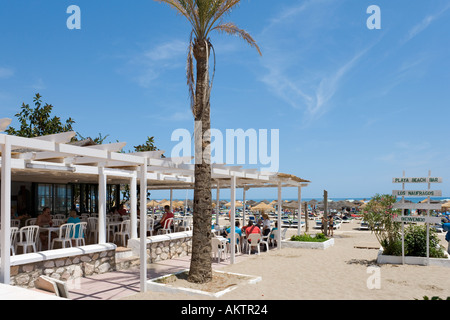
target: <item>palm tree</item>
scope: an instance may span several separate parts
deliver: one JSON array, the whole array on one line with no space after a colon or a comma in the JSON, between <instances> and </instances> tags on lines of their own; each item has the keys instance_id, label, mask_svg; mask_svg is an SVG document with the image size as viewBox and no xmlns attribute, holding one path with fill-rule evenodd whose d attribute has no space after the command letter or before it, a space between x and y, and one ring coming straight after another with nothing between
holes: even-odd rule
<instances>
[{"instance_id":1,"label":"palm tree","mask_svg":"<svg viewBox=\"0 0 450 320\"><path fill-rule=\"evenodd\" d=\"M255 41L246 31L239 28L233 23L224 21L225 16L231 13L231 11L239 5L240 0L154 0L167 4L188 20L192 28L189 41L187 60L187 69L186 73L192 112L196 123L195 136L195 177L193 210L194 214L193 225L192 252L188 281L198 283L206 283L212 279L211 253L211 224L212 198L211 194L210 111L210 96L214 71L210 81L209 70L209 64L211 49L214 54L214 49L210 41L209 35L214 30L232 35L236 35L243 39L261 55L261 51ZM196 75L194 78L194 58L196 62Z\"/></svg>"}]
</instances>

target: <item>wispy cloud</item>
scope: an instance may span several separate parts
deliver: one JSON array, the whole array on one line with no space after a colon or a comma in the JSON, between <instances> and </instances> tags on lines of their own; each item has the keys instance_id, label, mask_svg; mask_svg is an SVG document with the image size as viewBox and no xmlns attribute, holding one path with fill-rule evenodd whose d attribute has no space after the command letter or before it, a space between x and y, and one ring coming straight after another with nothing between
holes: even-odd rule
<instances>
[{"instance_id":1,"label":"wispy cloud","mask_svg":"<svg viewBox=\"0 0 450 320\"><path fill-rule=\"evenodd\" d=\"M43 90L47 88L43 80L41 79L43 78L39 78L38 80L37 78L37 81L33 83L30 87L35 90Z\"/></svg>"},{"instance_id":2,"label":"wispy cloud","mask_svg":"<svg viewBox=\"0 0 450 320\"><path fill-rule=\"evenodd\" d=\"M329 1L322 1L306 1L286 9L271 19L266 27L258 38L262 38L269 50L265 50L265 54L261 60L266 72L260 79L271 91L288 105L295 109L304 110L303 122L308 122L316 120L325 114L332 107L333 99L341 87L345 79L351 71L355 69L361 59L376 42L369 44L366 48L358 50L353 47L346 48L338 45L339 57L324 54L335 49L336 44L331 41L329 47L318 39L323 32L328 33L330 28L329 17L323 9L329 5L336 5ZM318 13L313 21L309 20L311 12ZM291 31L297 30L295 34Z\"/></svg>"},{"instance_id":3,"label":"wispy cloud","mask_svg":"<svg viewBox=\"0 0 450 320\"><path fill-rule=\"evenodd\" d=\"M15 72L12 68L2 67L0 67L0 79L7 79L13 76Z\"/></svg>"},{"instance_id":4,"label":"wispy cloud","mask_svg":"<svg viewBox=\"0 0 450 320\"><path fill-rule=\"evenodd\" d=\"M449 9L450 9L450 4L449 4L442 9L436 13L427 15L422 21L411 28L402 43L404 44L412 39L429 27L431 23L438 19Z\"/></svg>"},{"instance_id":5,"label":"wispy cloud","mask_svg":"<svg viewBox=\"0 0 450 320\"><path fill-rule=\"evenodd\" d=\"M129 58L126 64L119 72L121 73L130 75L139 85L146 88L151 86L163 73L176 68L184 67L186 58L187 46L187 42L175 39L160 44L143 51L142 53L136 54Z\"/></svg>"}]
</instances>

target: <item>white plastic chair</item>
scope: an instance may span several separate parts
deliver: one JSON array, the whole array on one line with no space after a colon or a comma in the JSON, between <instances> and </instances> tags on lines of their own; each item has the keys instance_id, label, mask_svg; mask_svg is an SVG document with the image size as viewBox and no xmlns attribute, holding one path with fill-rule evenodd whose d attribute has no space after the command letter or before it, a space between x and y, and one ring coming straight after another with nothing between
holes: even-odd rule
<instances>
[{"instance_id":1,"label":"white plastic chair","mask_svg":"<svg viewBox=\"0 0 450 320\"><path fill-rule=\"evenodd\" d=\"M53 217L55 219L61 219L65 220L66 218L65 214L54 214Z\"/></svg>"},{"instance_id":2,"label":"white plastic chair","mask_svg":"<svg viewBox=\"0 0 450 320\"><path fill-rule=\"evenodd\" d=\"M61 242L62 248L66 248L65 243L68 242L70 247L72 247L71 236L73 232L73 228L74 224L72 223L61 224L59 231L59 237L57 238L52 239L51 249L55 248L54 247L54 243L57 242Z\"/></svg>"},{"instance_id":3,"label":"white plastic chair","mask_svg":"<svg viewBox=\"0 0 450 320\"><path fill-rule=\"evenodd\" d=\"M72 239L73 240L75 241L75 246L86 245L84 236L85 237L87 226L87 222L81 222L74 224L73 228Z\"/></svg>"},{"instance_id":4,"label":"white plastic chair","mask_svg":"<svg viewBox=\"0 0 450 320\"><path fill-rule=\"evenodd\" d=\"M261 239L260 243L266 246L266 251L270 250L269 249L269 246L270 236L272 233L272 231L270 231L266 236L262 235L262 239Z\"/></svg>"},{"instance_id":5,"label":"white plastic chair","mask_svg":"<svg viewBox=\"0 0 450 320\"><path fill-rule=\"evenodd\" d=\"M224 259L228 258L227 257L227 250L226 243L221 240L220 238L214 237L211 239L212 253L213 257L216 257L216 255L219 263L222 258L222 254L224 255Z\"/></svg>"},{"instance_id":6,"label":"white plastic chair","mask_svg":"<svg viewBox=\"0 0 450 320\"><path fill-rule=\"evenodd\" d=\"M88 226L87 224L89 236L92 234L94 234L94 241L97 241L98 232L97 228L98 222L98 218L94 217L90 217L86 220L88 220Z\"/></svg>"},{"instance_id":7,"label":"white plastic chair","mask_svg":"<svg viewBox=\"0 0 450 320\"><path fill-rule=\"evenodd\" d=\"M32 225L34 226L27 226L23 227L19 230L20 236L20 240L16 243L16 247L20 247L19 246L23 247L23 253L27 253L27 249L30 245L33 248L34 252L37 252L36 245L39 232L39 226Z\"/></svg>"},{"instance_id":8,"label":"white plastic chair","mask_svg":"<svg viewBox=\"0 0 450 320\"><path fill-rule=\"evenodd\" d=\"M162 233L167 234L167 233L171 233L171 227L173 220L173 218L169 218L164 221L164 223L163 228L162 228L158 230L158 234Z\"/></svg>"},{"instance_id":9,"label":"white plastic chair","mask_svg":"<svg viewBox=\"0 0 450 320\"><path fill-rule=\"evenodd\" d=\"M19 228L17 227L11 227L10 240L10 246L12 254L13 255L15 255L15 251L16 245L17 235Z\"/></svg>"},{"instance_id":10,"label":"white plastic chair","mask_svg":"<svg viewBox=\"0 0 450 320\"><path fill-rule=\"evenodd\" d=\"M177 227L177 231L183 230L184 231L188 230L192 230L193 218L192 216L185 216L180 222L178 226Z\"/></svg>"},{"instance_id":11,"label":"white plastic chair","mask_svg":"<svg viewBox=\"0 0 450 320\"><path fill-rule=\"evenodd\" d=\"M11 219L11 227L15 227L20 228L20 220L18 219Z\"/></svg>"},{"instance_id":12,"label":"white plastic chair","mask_svg":"<svg viewBox=\"0 0 450 320\"><path fill-rule=\"evenodd\" d=\"M34 225L36 224L37 218L30 218L25 221L25 226L29 226Z\"/></svg>"},{"instance_id":13,"label":"white plastic chair","mask_svg":"<svg viewBox=\"0 0 450 320\"><path fill-rule=\"evenodd\" d=\"M261 237L262 239L261 234L257 233L252 233L248 235L247 243L248 249L248 254L250 254L251 250L251 248L256 246L258 254L260 254L260 249Z\"/></svg>"},{"instance_id":14,"label":"white plastic chair","mask_svg":"<svg viewBox=\"0 0 450 320\"><path fill-rule=\"evenodd\" d=\"M241 248L240 235L237 233L235 233L235 247L236 253L241 253ZM228 234L227 238L228 240L227 246L228 248L228 252L231 252L231 234Z\"/></svg>"},{"instance_id":15,"label":"white plastic chair","mask_svg":"<svg viewBox=\"0 0 450 320\"><path fill-rule=\"evenodd\" d=\"M126 243L126 237L127 235L129 239L131 237L130 233L131 225L131 220L125 220L124 222L123 220L120 226L120 231L114 233L114 241L113 239L114 243L117 235L118 236L122 238L122 242L121 242L125 247Z\"/></svg>"},{"instance_id":16,"label":"white plastic chair","mask_svg":"<svg viewBox=\"0 0 450 320\"><path fill-rule=\"evenodd\" d=\"M150 232L150 236L154 235L153 234L154 223L154 219L149 216L147 216L147 231Z\"/></svg>"},{"instance_id":17,"label":"white plastic chair","mask_svg":"<svg viewBox=\"0 0 450 320\"><path fill-rule=\"evenodd\" d=\"M58 227L64 224L65 223L65 219L54 218L56 219L52 219L52 226L54 227Z\"/></svg>"},{"instance_id":18,"label":"white plastic chair","mask_svg":"<svg viewBox=\"0 0 450 320\"><path fill-rule=\"evenodd\" d=\"M87 219L91 216L87 213L82 213L80 216L80 220L88 222L87 221Z\"/></svg>"}]
</instances>

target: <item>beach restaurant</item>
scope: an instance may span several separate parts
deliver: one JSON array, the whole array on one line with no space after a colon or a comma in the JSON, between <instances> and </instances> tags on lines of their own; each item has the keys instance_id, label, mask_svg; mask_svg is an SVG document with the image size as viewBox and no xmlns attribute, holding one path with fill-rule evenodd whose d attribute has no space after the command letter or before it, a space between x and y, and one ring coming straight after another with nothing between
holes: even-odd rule
<instances>
[{"instance_id":1,"label":"beach restaurant","mask_svg":"<svg viewBox=\"0 0 450 320\"><path fill-rule=\"evenodd\" d=\"M127 143L121 142L101 145L91 144L77 145L70 142L76 132L66 132L57 134L31 138L18 137L0 133L1 170L1 180L0 283L10 284L11 269L20 265L39 263L45 267L47 261L75 256L87 255L105 257L105 252L115 252L116 245L108 242L106 217L110 199L118 196L118 186L128 183L130 191L130 209L131 239L137 240L140 245L141 291L145 291L147 272L147 246L152 237L138 237L138 223L140 235L147 234L147 214L142 214L137 218L137 208L147 208L147 190L170 190L170 195L174 189L194 189L194 168L192 157L160 158L164 151L125 153L120 152ZM97 229L97 243L78 247L35 252L11 256L11 209L14 198L12 186L17 189L23 185L32 186L33 191L30 212L37 212L47 203L51 203L54 213L66 213L73 206L74 192L79 199L87 199L80 204L80 210L96 214L98 218ZM278 225L281 225L282 187L298 187L299 212L301 212L301 188L307 186L308 181L289 174L267 172L220 164L212 164L212 188L217 189L217 206L220 199L220 190L229 188L231 192L231 212L235 212L236 188L242 188L245 202L245 192L252 188L278 188ZM234 263L234 247L232 243L230 263ZM182 236L191 237L193 231L185 231ZM235 215L231 215L230 224L235 225ZM46 187L53 191L45 193ZM0 132L7 128L3 125ZM276 243L281 244L280 238Z\"/></svg>"}]
</instances>

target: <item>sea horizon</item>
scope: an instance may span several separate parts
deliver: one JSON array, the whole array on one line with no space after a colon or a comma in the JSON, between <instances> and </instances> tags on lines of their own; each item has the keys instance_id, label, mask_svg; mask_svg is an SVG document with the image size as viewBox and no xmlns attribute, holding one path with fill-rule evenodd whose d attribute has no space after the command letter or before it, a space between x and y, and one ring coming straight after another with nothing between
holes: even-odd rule
<instances>
[{"instance_id":1,"label":"sea horizon","mask_svg":"<svg viewBox=\"0 0 450 320\"><path fill-rule=\"evenodd\" d=\"M354 197L342 198L337 197L327 199L334 202L341 201L358 201L363 200L368 201L373 197ZM275 198L247 198L246 201L251 200L258 202L264 201L265 200L270 202L279 200ZM418 203L426 199L425 197L405 197L405 200L410 201L414 203ZM450 201L450 196L446 197L431 197L430 200L440 201L445 200ZM317 198L302 198L301 201L306 201L308 202L312 200L323 201L323 198ZM297 201L297 198L282 198L282 201ZM220 198L220 201L231 201L231 198ZM243 198L236 198L236 201L241 201L242 203ZM179 201L185 201L185 199L173 199ZM399 202L401 199L401 197L398 197ZM162 199L155 200L160 201L164 199ZM217 202L215 198L213 202ZM187 200L192 200L191 198Z\"/></svg>"}]
</instances>

